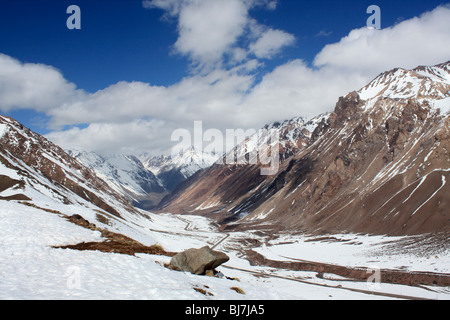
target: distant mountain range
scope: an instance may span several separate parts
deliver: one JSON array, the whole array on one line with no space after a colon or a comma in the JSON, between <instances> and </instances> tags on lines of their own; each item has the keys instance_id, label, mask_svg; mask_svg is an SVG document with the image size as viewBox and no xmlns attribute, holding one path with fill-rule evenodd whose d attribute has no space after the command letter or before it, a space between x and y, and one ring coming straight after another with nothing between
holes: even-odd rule
<instances>
[{"instance_id":1,"label":"distant mountain range","mask_svg":"<svg viewBox=\"0 0 450 320\"><path fill-rule=\"evenodd\" d=\"M142 209L148 209L154 207L168 192L161 183L159 179L150 171L146 169L137 157L130 155L121 155L117 154L113 155L101 155L93 152L89 152L70 150L68 153L75 157L78 161L92 170L97 176L108 184L111 188L125 197L134 205Z\"/></svg>"},{"instance_id":2,"label":"distant mountain range","mask_svg":"<svg viewBox=\"0 0 450 320\"><path fill-rule=\"evenodd\" d=\"M174 191L179 184L200 170L211 166L219 157L203 153L192 148L189 148L180 153L177 157L165 156L154 157L144 153L138 157L132 155L112 154L108 155L76 150L69 150L68 153L74 157L82 164L90 169L111 188L126 198L135 206L142 209L152 209L167 195Z\"/></svg>"},{"instance_id":3,"label":"distant mountain range","mask_svg":"<svg viewBox=\"0 0 450 320\"><path fill-rule=\"evenodd\" d=\"M161 155L163 156L149 156L144 154L139 157L146 169L152 172L157 176L161 183L168 191L173 192L180 183L193 175L200 170L209 167L219 159L220 155L206 153L200 150L196 150L193 146L181 152L176 157Z\"/></svg>"}]
</instances>

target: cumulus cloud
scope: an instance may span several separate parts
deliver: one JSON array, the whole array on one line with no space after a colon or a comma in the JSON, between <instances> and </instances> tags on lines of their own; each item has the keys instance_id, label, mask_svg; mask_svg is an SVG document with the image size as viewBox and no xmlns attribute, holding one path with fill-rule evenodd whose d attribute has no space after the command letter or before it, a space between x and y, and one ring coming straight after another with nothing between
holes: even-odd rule
<instances>
[{"instance_id":1,"label":"cumulus cloud","mask_svg":"<svg viewBox=\"0 0 450 320\"><path fill-rule=\"evenodd\" d=\"M342 72L334 68L329 67L325 67L318 69L314 69L310 67L302 60L297 59L289 62L278 67L272 72L263 77L262 81L255 86L247 96L241 107L244 119L252 119L246 124L250 126L257 120L262 124L272 122L270 121L288 119L299 116L310 118L329 111L333 111L335 104L340 96L344 95L353 90L358 89L368 82L370 78L359 73ZM257 119L254 115L258 115Z\"/></svg>"},{"instance_id":2,"label":"cumulus cloud","mask_svg":"<svg viewBox=\"0 0 450 320\"><path fill-rule=\"evenodd\" d=\"M258 39L258 40L250 45L250 52L255 54L257 58L271 58L278 53L283 47L292 45L295 41L295 37L291 34L288 33L281 30L275 30L270 28L262 34Z\"/></svg>"},{"instance_id":3,"label":"cumulus cloud","mask_svg":"<svg viewBox=\"0 0 450 320\"><path fill-rule=\"evenodd\" d=\"M243 0L229 0L225 1L219 0L148 0L143 2L144 7L151 9L156 8L162 9L170 16L178 19L178 38L174 46L175 52L189 57L193 63L202 67L214 65L221 61L225 53L230 50L244 32L248 18L248 6Z\"/></svg>"},{"instance_id":4,"label":"cumulus cloud","mask_svg":"<svg viewBox=\"0 0 450 320\"><path fill-rule=\"evenodd\" d=\"M249 9L262 7L268 10L276 10L277 1L261 0L144 0L143 6L150 9L158 8L164 10L166 14L178 20L178 38L174 46L175 52L189 57L198 70L210 70L223 64L225 58L232 64L239 63L247 59L249 54L254 54L258 58L271 58L283 47L293 44L295 38L292 34L263 26L250 17ZM248 48L247 43L256 39Z\"/></svg>"},{"instance_id":5,"label":"cumulus cloud","mask_svg":"<svg viewBox=\"0 0 450 320\"><path fill-rule=\"evenodd\" d=\"M14 109L33 109L37 111L44 112L59 106L66 101L76 97L82 95L82 91L77 91L75 85L67 81L59 71L52 67L47 65L30 63L23 63L9 56L0 53L0 110L7 112Z\"/></svg>"},{"instance_id":6,"label":"cumulus cloud","mask_svg":"<svg viewBox=\"0 0 450 320\"><path fill-rule=\"evenodd\" d=\"M145 117L149 117L180 125L197 120L203 120L211 125L224 128L232 122L239 122L235 111L247 91L251 89L254 80L252 76L241 71L253 68L254 64L250 60L247 64L228 70L218 69L205 75L200 74L187 77L174 85L166 87L156 86L141 82L120 82L102 90L86 95L81 99L63 105L59 108L53 109L48 113L52 116L51 125L55 128L82 123L119 123Z\"/></svg>"},{"instance_id":7,"label":"cumulus cloud","mask_svg":"<svg viewBox=\"0 0 450 320\"><path fill-rule=\"evenodd\" d=\"M170 137L171 131L170 127L165 126L164 122L159 120L138 119L120 123L91 123L85 128L74 127L68 130L62 131L54 131L47 135L47 138L67 149L73 149L106 153L138 154L144 151L154 151L155 155L162 153L167 150L167 140L160 137L167 135Z\"/></svg>"},{"instance_id":8,"label":"cumulus cloud","mask_svg":"<svg viewBox=\"0 0 450 320\"><path fill-rule=\"evenodd\" d=\"M383 71L397 67L401 67L409 69L420 65L433 65L447 61L450 56L450 6L440 6L434 10L412 19L403 21L391 27L379 30L364 28L354 30L337 43L327 45L316 57L314 63L316 67L328 66L375 75Z\"/></svg>"},{"instance_id":9,"label":"cumulus cloud","mask_svg":"<svg viewBox=\"0 0 450 320\"><path fill-rule=\"evenodd\" d=\"M230 0L226 1L216 0L203 1L197 1L185 6L179 15L179 37L175 45L176 50L181 53L190 56L193 60L208 65L220 61L224 53L235 44L239 36L243 34L247 21L248 9L241 0Z\"/></svg>"}]
</instances>

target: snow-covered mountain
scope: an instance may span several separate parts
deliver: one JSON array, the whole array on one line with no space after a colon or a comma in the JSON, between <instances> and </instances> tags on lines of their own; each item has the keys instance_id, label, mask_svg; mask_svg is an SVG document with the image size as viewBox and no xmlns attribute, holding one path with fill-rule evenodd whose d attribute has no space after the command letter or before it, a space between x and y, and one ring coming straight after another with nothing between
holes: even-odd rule
<instances>
[{"instance_id":1,"label":"snow-covered mountain","mask_svg":"<svg viewBox=\"0 0 450 320\"><path fill-rule=\"evenodd\" d=\"M94 152L88 152L72 150L68 152L83 164L91 169L97 176L108 184L115 191L123 195L128 199L136 206L143 209L148 209L157 205L162 198L169 192L162 186L158 178L150 171L146 169L137 157L130 155L121 155L117 154L109 155L101 155Z\"/></svg>"},{"instance_id":2,"label":"snow-covered mountain","mask_svg":"<svg viewBox=\"0 0 450 320\"><path fill-rule=\"evenodd\" d=\"M264 126L261 130L250 136L216 161L213 165L198 173L201 176L197 179L202 182L202 177L209 177L205 179L213 182L200 183L201 192L191 194L187 197L182 196L183 200L177 199L184 189L185 185L180 190L176 190L174 194L164 198L159 207L164 208L168 206L177 213L176 203L180 202L182 206L186 205L184 201L189 201L188 212L192 213L197 211L215 209L223 202L230 203L236 198L253 191L263 179L260 174L261 160L261 153L270 154L269 146L274 142L272 137L277 135L279 146L279 152L278 159L282 162L304 149L312 138L317 136L316 129L324 126L330 114L323 114L311 119L306 119L302 117L298 117L281 122L275 122ZM256 177L248 177L249 172L257 173ZM202 203L198 204L197 195L202 199ZM215 183L219 184L210 187L209 183ZM188 180L188 185L196 183ZM232 165L224 165L230 161ZM242 160L245 164L239 164ZM197 181L195 176L193 181Z\"/></svg>"},{"instance_id":3,"label":"snow-covered mountain","mask_svg":"<svg viewBox=\"0 0 450 320\"><path fill-rule=\"evenodd\" d=\"M269 225L276 228L314 232L360 232L386 234L416 234L450 229L450 213L448 209L450 191L448 182L450 178L450 119L448 114L450 98L450 61L433 67L421 67L411 70L396 69L383 73L362 89L339 99L333 112L314 121L309 134L303 134L302 125L288 145L294 152L286 157L280 157L280 166L276 175L261 177L259 164L251 166L215 165L191 178L177 192L162 203L165 210L180 213L214 215L225 227L251 229ZM240 150L249 150L245 141ZM302 124L299 120L293 119L292 123ZM281 153L286 145L282 143Z\"/></svg>"},{"instance_id":4,"label":"snow-covered mountain","mask_svg":"<svg viewBox=\"0 0 450 320\"><path fill-rule=\"evenodd\" d=\"M369 84L357 92L361 99L369 101L366 105L366 109L371 107L370 101L375 102L381 98L400 99L415 99L420 102L428 101L433 109L440 109L442 113L450 112L450 99L449 95L450 85L450 62L445 63L430 67L422 66L416 68L412 70L408 70L397 68L381 74Z\"/></svg>"},{"instance_id":5,"label":"snow-covered mountain","mask_svg":"<svg viewBox=\"0 0 450 320\"><path fill-rule=\"evenodd\" d=\"M250 163L255 162L255 159L249 159L249 155L258 156L260 152L270 153L260 146L265 146L269 147L273 142L273 136L278 137L279 149L279 158L282 161L294 155L306 147L313 133L317 126L328 118L329 114L323 114L311 119L307 119L302 117L298 117L281 122L275 122L264 126L260 131L249 137L235 147L224 156L224 158L228 157L231 159L245 159L245 162ZM223 162L226 163L226 158Z\"/></svg>"},{"instance_id":6,"label":"snow-covered mountain","mask_svg":"<svg viewBox=\"0 0 450 320\"><path fill-rule=\"evenodd\" d=\"M51 202L60 203L67 205L80 206L106 211L106 214L121 217L124 211L128 214L138 214L137 210L130 204L128 200L107 185L104 181L100 179L89 169L72 157L62 149L43 137L33 132L16 121L4 116L0 116L0 155L1 169L0 173L2 184L0 191L0 199L30 201L35 204L42 199L46 199Z\"/></svg>"},{"instance_id":7,"label":"snow-covered mountain","mask_svg":"<svg viewBox=\"0 0 450 320\"><path fill-rule=\"evenodd\" d=\"M107 183L109 187L127 199L134 205L139 208L147 210L156 207L162 199L176 188L180 183L200 170L208 167L214 163L218 157L213 155L200 152L191 148L180 153L177 157L165 156L154 157L144 153L138 157L133 155L115 154L100 154L93 152L89 152L78 150L68 150L68 153L79 161L83 165L87 167L93 171L97 177Z\"/></svg>"},{"instance_id":8,"label":"snow-covered mountain","mask_svg":"<svg viewBox=\"0 0 450 320\"><path fill-rule=\"evenodd\" d=\"M168 190L172 192L180 183L193 175L200 170L210 167L213 164L219 159L220 155L212 154L197 150L193 146L181 152L176 157L161 155L163 156L149 156L145 154L139 157L141 160L145 168L154 173L161 182L162 185Z\"/></svg>"}]
</instances>

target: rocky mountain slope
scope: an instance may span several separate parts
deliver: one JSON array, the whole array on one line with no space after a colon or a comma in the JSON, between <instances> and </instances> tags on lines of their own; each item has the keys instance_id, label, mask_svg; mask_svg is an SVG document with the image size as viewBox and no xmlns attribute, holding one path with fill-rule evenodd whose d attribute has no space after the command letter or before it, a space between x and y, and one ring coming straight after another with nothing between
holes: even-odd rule
<instances>
[{"instance_id":1,"label":"rocky mountain slope","mask_svg":"<svg viewBox=\"0 0 450 320\"><path fill-rule=\"evenodd\" d=\"M94 208L100 212L120 219L123 214L140 214L128 200L112 189L102 180L97 177L93 172L63 150L42 136L33 132L16 121L4 116L0 116L0 200L20 200L35 205L39 204L41 199L47 199L48 201L69 206L77 206Z\"/></svg>"},{"instance_id":2,"label":"rocky mountain slope","mask_svg":"<svg viewBox=\"0 0 450 320\"><path fill-rule=\"evenodd\" d=\"M218 155L206 153L195 149L192 147L185 150L176 156L175 157L162 155L163 156L151 156L144 154L139 157L145 168L155 174L165 188L171 192L173 192L179 184L196 173L198 171L209 167L217 161L219 157Z\"/></svg>"},{"instance_id":3,"label":"rocky mountain slope","mask_svg":"<svg viewBox=\"0 0 450 320\"><path fill-rule=\"evenodd\" d=\"M160 201L168 192L162 185L160 181L152 172L145 168L141 162L137 157L130 155L101 155L94 152L89 152L72 150L68 152L83 164L92 170L98 177L104 181L114 190L128 199L135 206L142 209L149 209L157 205Z\"/></svg>"},{"instance_id":4,"label":"rocky mountain slope","mask_svg":"<svg viewBox=\"0 0 450 320\"><path fill-rule=\"evenodd\" d=\"M361 232L396 235L416 234L449 229L450 177L450 120L448 116L450 92L450 61L433 67L419 67L412 70L396 69L383 73L362 89L339 99L333 112L316 123L315 129L297 137L297 147L291 156L283 157L284 149L280 147L280 167L278 173L272 176L260 176L260 165L216 165L198 173L186 181L176 193L162 204L161 210L174 212L206 215L217 218L228 228L275 228L313 232Z\"/></svg>"}]
</instances>

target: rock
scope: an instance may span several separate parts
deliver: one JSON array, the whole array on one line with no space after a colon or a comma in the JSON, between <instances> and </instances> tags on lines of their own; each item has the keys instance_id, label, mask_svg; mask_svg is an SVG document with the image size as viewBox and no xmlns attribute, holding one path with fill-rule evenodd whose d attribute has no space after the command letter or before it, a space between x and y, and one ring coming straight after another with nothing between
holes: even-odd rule
<instances>
[{"instance_id":1,"label":"rock","mask_svg":"<svg viewBox=\"0 0 450 320\"><path fill-rule=\"evenodd\" d=\"M214 271L215 270L206 270L205 275L209 277L213 277L215 276Z\"/></svg>"},{"instance_id":2,"label":"rock","mask_svg":"<svg viewBox=\"0 0 450 320\"><path fill-rule=\"evenodd\" d=\"M83 227L89 228L88 227L91 225L89 221L85 219L81 216L77 214L76 214L69 217L69 221Z\"/></svg>"},{"instance_id":3,"label":"rock","mask_svg":"<svg viewBox=\"0 0 450 320\"><path fill-rule=\"evenodd\" d=\"M177 254L171 259L170 266L172 269L189 272L193 274L200 275L204 275L207 270L212 270L216 268L225 262L229 261L229 257L224 253L212 250L210 247L206 246L200 249L189 249L183 252Z\"/></svg>"}]
</instances>

